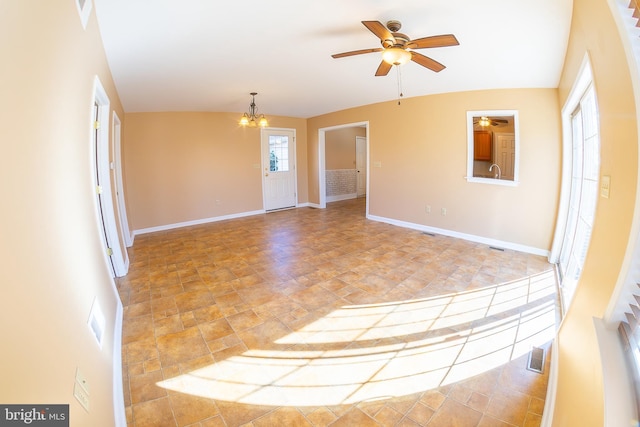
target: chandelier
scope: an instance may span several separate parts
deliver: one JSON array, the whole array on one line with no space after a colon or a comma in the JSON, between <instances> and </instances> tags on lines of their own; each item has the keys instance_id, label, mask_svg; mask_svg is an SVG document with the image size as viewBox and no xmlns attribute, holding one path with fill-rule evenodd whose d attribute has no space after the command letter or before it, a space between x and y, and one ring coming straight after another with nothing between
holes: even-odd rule
<instances>
[{"instance_id":1,"label":"chandelier","mask_svg":"<svg viewBox=\"0 0 640 427\"><path fill-rule=\"evenodd\" d=\"M249 113L244 113L239 122L240 126L245 126L254 127L259 126L264 128L268 126L268 122L264 114L257 115L257 107L255 103L255 95L257 95L257 92L251 92L252 99L250 104Z\"/></svg>"}]
</instances>

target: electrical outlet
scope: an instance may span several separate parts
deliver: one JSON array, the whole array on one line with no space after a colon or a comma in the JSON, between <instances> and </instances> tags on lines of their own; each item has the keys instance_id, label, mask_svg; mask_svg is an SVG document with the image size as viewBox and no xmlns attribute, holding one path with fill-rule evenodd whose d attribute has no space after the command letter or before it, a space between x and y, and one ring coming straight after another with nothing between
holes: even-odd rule
<instances>
[{"instance_id":1,"label":"electrical outlet","mask_svg":"<svg viewBox=\"0 0 640 427\"><path fill-rule=\"evenodd\" d=\"M431 207L430 205L426 205L425 209L425 213L430 214L431 212Z\"/></svg>"},{"instance_id":2,"label":"electrical outlet","mask_svg":"<svg viewBox=\"0 0 640 427\"><path fill-rule=\"evenodd\" d=\"M445 208L441 208L441 214L442 216L446 216L447 214L447 209Z\"/></svg>"}]
</instances>

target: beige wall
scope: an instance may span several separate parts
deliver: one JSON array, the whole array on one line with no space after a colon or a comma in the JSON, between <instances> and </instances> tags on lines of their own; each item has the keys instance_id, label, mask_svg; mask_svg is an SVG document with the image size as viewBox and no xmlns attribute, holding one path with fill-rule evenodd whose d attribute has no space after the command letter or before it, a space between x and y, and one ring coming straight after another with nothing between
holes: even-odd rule
<instances>
[{"instance_id":1,"label":"beige wall","mask_svg":"<svg viewBox=\"0 0 640 427\"><path fill-rule=\"evenodd\" d=\"M216 113L184 112L180 113L129 113L125 115L124 150L127 194L130 226L132 230L139 230L256 211L263 209L260 129L240 127L237 122L242 113ZM306 136L306 121L302 119L269 116L270 126L276 128L290 128L296 130L296 147L298 203L307 203Z\"/></svg>"},{"instance_id":2,"label":"beige wall","mask_svg":"<svg viewBox=\"0 0 640 427\"><path fill-rule=\"evenodd\" d=\"M371 161L382 161L382 168L370 168L370 213L374 215L508 242L546 251L550 249L559 190L560 146L559 112L556 89L506 90L457 93L405 99L401 106L391 102L366 106L309 119L270 118L273 127L296 127L299 202L318 203L318 128L369 121ZM126 186L131 229L138 230L262 210L261 171L254 166L260 162L259 130L237 127L237 113L128 113L125 118L125 156ZM467 147L466 110L517 109L520 114L520 183L516 188L472 183L465 181ZM420 127L398 126L397 123L421 123ZM425 205L431 205L431 214L425 214ZM440 215L441 208L447 208L447 216Z\"/></svg>"},{"instance_id":3,"label":"beige wall","mask_svg":"<svg viewBox=\"0 0 640 427\"><path fill-rule=\"evenodd\" d=\"M346 110L308 119L309 157L309 197L311 202L318 203L318 129L358 122L369 121L370 166L370 214L377 216L518 244L546 251L550 249L559 194L560 147L560 129L557 91L552 89L528 89L463 92L404 99L400 106L394 101ZM519 111L520 127L520 183L516 188L467 182L464 178L466 174L467 144L466 110L513 109ZM431 214L425 212L425 205L431 206ZM440 215L442 208L446 208L447 216ZM381 162L381 168L374 167L374 162Z\"/></svg>"},{"instance_id":4,"label":"beige wall","mask_svg":"<svg viewBox=\"0 0 640 427\"><path fill-rule=\"evenodd\" d=\"M325 141L325 167L327 170L336 169L354 169L356 160L355 141L356 136L366 136L366 129L363 127L350 127L339 129L326 132Z\"/></svg>"},{"instance_id":5,"label":"beige wall","mask_svg":"<svg viewBox=\"0 0 640 427\"><path fill-rule=\"evenodd\" d=\"M0 173L0 190L4 207L0 213L2 260L2 295L0 301L2 349L0 353L0 403L70 403L71 426L114 426L113 389L113 348L117 295L105 261L97 218L90 138L94 75L98 75L109 96L112 106L122 118L122 109L105 59L94 11L84 31L74 1L3 1L0 7L0 51L4 60L0 69L0 138L4 160ZM99 349L87 325L92 303L97 296L106 317L106 329L103 348ZM73 397L74 378L78 366L90 385L90 413L86 412Z\"/></svg>"},{"instance_id":6,"label":"beige wall","mask_svg":"<svg viewBox=\"0 0 640 427\"><path fill-rule=\"evenodd\" d=\"M600 122L601 150L601 175L611 175L610 199L599 197L591 242L583 272L572 302L558 335L559 346L558 385L554 426L602 426L604 414L602 372L593 322L594 317L602 317L612 294L622 262L629 236L635 200L638 168L638 135L632 85L620 38L606 0L575 0L569 47L559 89L560 103L564 105L586 52L590 55L593 70Z\"/></svg>"}]
</instances>

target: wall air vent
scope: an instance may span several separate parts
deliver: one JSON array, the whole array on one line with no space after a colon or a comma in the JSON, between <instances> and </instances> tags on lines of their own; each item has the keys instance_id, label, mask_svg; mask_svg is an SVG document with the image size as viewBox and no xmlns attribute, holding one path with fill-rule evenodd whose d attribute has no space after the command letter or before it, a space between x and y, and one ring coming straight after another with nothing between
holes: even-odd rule
<instances>
[{"instance_id":1,"label":"wall air vent","mask_svg":"<svg viewBox=\"0 0 640 427\"><path fill-rule=\"evenodd\" d=\"M544 369L545 359L545 349L537 347L533 347L529 354L527 365L527 369L531 371L539 373L543 373Z\"/></svg>"},{"instance_id":2,"label":"wall air vent","mask_svg":"<svg viewBox=\"0 0 640 427\"><path fill-rule=\"evenodd\" d=\"M104 335L105 323L105 318L103 313L96 298L93 303L89 317L88 321L88 325L98 344L101 349Z\"/></svg>"}]
</instances>

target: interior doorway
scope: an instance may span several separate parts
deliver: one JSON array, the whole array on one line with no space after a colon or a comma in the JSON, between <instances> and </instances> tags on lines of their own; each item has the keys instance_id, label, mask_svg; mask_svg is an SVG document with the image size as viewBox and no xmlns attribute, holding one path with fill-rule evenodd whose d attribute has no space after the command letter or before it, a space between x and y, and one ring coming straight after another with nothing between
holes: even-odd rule
<instances>
[{"instance_id":1,"label":"interior doorway","mask_svg":"<svg viewBox=\"0 0 640 427\"><path fill-rule=\"evenodd\" d=\"M362 181L364 181L364 192L363 196L366 196L366 200L365 215L368 216L369 212L369 196L370 192L369 165L369 122L358 122L323 128L319 129L318 142L318 164L319 200L318 207L324 209L328 200L327 193L327 133L350 128L364 128L364 134L362 142L364 145L364 169L357 169L357 164L358 160L355 158L351 167L354 173L354 181L356 178L357 170L360 170L363 175ZM357 190L354 189L353 197L357 197ZM357 183L354 182L354 188L357 188Z\"/></svg>"}]
</instances>

